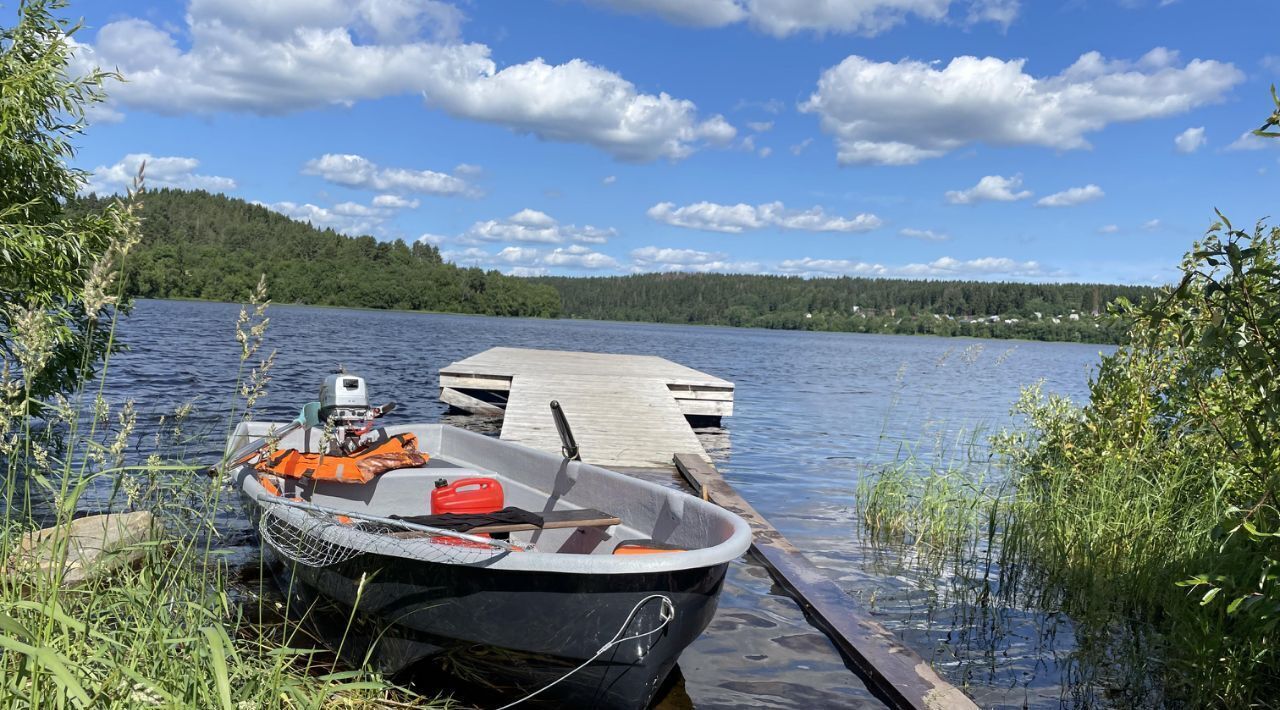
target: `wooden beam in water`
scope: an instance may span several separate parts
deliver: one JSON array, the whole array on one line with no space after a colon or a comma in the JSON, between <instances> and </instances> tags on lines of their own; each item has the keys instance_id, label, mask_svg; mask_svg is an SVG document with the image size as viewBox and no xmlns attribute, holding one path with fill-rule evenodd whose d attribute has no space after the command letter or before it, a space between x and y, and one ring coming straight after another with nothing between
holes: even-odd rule
<instances>
[{"instance_id":1,"label":"wooden beam in water","mask_svg":"<svg viewBox=\"0 0 1280 710\"><path fill-rule=\"evenodd\" d=\"M880 624L866 615L848 594L810 561L728 484L712 465L698 457L676 454L673 460L679 472L703 497L744 518L752 528L754 540L751 550L779 585L795 599L812 623L826 634L872 689L893 707L907 710L976 709L976 705L957 688L938 676L929 664Z\"/></svg>"}]
</instances>

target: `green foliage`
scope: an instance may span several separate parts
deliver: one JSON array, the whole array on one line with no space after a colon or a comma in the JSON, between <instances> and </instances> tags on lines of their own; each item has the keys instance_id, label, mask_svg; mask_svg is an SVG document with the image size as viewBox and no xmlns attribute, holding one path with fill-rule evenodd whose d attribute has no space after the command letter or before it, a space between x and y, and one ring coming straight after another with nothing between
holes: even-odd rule
<instances>
[{"instance_id":1,"label":"green foliage","mask_svg":"<svg viewBox=\"0 0 1280 710\"><path fill-rule=\"evenodd\" d=\"M52 395L73 390L110 348L110 335L99 326L116 302L101 287L105 277L131 245L124 239L134 218L131 210L117 200L100 206L100 210L71 217L63 213L63 204L73 198L83 175L65 164L75 151L70 139L82 131L86 108L102 99L101 84L109 75L99 72L69 78L70 40L77 28L52 15L66 3L55 0L39 0L20 4L16 25L0 30L0 267L0 356L11 374L21 371L35 407ZM23 351L15 346L21 329L39 329L47 322L49 339L34 350Z\"/></svg>"},{"instance_id":2,"label":"green foliage","mask_svg":"<svg viewBox=\"0 0 1280 710\"><path fill-rule=\"evenodd\" d=\"M206 192L164 189L149 192L141 242L124 268L126 292L141 298L191 298L224 301L240 300L265 273L273 302L319 305L454 312L506 316L556 317L559 312L559 297L552 288L502 274L443 263L436 248L425 243L381 242L370 236L349 237L328 229L319 229L242 200ZM72 204L72 211L90 213L103 207L109 200L91 195Z\"/></svg>"},{"instance_id":3,"label":"green foliage","mask_svg":"<svg viewBox=\"0 0 1280 710\"><path fill-rule=\"evenodd\" d=\"M1224 217L1184 259L1180 284L1138 306L1119 304L1121 315L1132 322L1129 345L1102 359L1083 408L1030 387L1015 408L1027 425L994 441L1009 467L1012 498L987 494L985 503L1001 532L971 516L974 496L943 496L946 505L934 506L937 476L906 480L890 471L868 482L862 495L869 528L880 534L901 528L934 548L957 550L958 541L994 540L1002 555L998 592L1010 600L1022 591L1043 611L1067 610L1083 638L1104 640L1091 662L1105 667L1127 662L1125 669L1107 668L1104 675L1125 677L1134 703L1151 702L1143 677L1160 679L1165 699L1194 706L1247 706L1267 702L1280 678L1280 660L1275 649L1280 613L1280 519L1276 504L1280 460L1280 228L1235 229ZM1116 648L1116 638L1136 638L1159 659L1160 673L1151 677L1145 652L1135 659ZM974 556L959 555L957 565L975 564Z\"/></svg>"},{"instance_id":4,"label":"green foliage","mask_svg":"<svg viewBox=\"0 0 1280 710\"><path fill-rule=\"evenodd\" d=\"M554 286L561 296L566 317L699 324L798 330L983 337L1111 343L1121 343L1128 325L1123 319L1107 313L1108 304L1123 299L1136 301L1154 292L1151 288L1085 284L1038 284L851 278L814 279L760 275L690 274L647 274L630 276L582 278L546 277L535 280Z\"/></svg>"}]
</instances>

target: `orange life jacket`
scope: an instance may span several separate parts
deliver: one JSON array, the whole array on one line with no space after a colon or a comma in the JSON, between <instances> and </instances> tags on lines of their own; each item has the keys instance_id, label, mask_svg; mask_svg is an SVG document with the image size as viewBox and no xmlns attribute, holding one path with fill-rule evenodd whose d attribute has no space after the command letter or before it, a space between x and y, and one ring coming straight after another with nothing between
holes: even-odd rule
<instances>
[{"instance_id":1,"label":"orange life jacket","mask_svg":"<svg viewBox=\"0 0 1280 710\"><path fill-rule=\"evenodd\" d=\"M351 456L325 455L301 452L295 449L281 450L273 457L259 461L255 466L258 471L296 479L306 478L347 483L367 483L381 473L400 468L420 467L426 465L429 456L417 451L417 438L412 434L400 434L378 443L361 452Z\"/></svg>"}]
</instances>

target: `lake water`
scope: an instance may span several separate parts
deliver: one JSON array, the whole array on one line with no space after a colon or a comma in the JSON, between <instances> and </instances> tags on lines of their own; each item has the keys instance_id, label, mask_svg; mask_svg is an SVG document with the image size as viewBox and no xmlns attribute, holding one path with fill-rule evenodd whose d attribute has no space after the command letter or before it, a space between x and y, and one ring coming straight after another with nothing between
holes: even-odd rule
<instances>
[{"instance_id":1,"label":"lake water","mask_svg":"<svg viewBox=\"0 0 1280 710\"><path fill-rule=\"evenodd\" d=\"M724 420L724 429L700 433L725 477L781 531L904 640L985 706L1050 707L1073 703L1070 623L1022 610L1005 610L1007 636L997 644L975 643L969 612L938 600L931 580L920 580L869 548L862 538L853 500L860 473L909 452L926 458L959 450L1012 423L1008 413L1022 386L1043 380L1045 389L1083 400L1089 373L1107 346L758 330L580 321L558 321L272 306L264 350L278 350L268 394L258 405L257 419L289 421L303 403L315 398L321 378L340 364L367 379L373 401L399 401L398 421L437 420L448 415L438 399L438 368L497 345L655 355L736 382L735 415ZM878 703L844 664L827 638L807 624L797 606L774 586L763 568L744 559L731 566L717 618L680 660L684 692L696 707L879 707ZM129 350L113 358L105 382L108 401L135 400L143 429L134 456L147 454L147 426L182 403L196 403L188 430L208 432L189 454L216 461L240 363L234 328L239 306L213 303L142 301L116 331ZM225 518L228 544L252 549L244 520ZM469 417L447 416L449 423L485 429ZM572 420L577 429L591 422Z\"/></svg>"}]
</instances>

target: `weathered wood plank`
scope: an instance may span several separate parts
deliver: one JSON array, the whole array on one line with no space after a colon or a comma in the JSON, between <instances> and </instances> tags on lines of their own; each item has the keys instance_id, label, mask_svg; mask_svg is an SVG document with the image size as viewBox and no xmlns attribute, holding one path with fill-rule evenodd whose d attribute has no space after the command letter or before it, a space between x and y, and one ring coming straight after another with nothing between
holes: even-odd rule
<instances>
[{"instance_id":1,"label":"weathered wood plank","mask_svg":"<svg viewBox=\"0 0 1280 710\"><path fill-rule=\"evenodd\" d=\"M726 482L716 469L704 460L677 454L674 459L677 469L695 490L722 507L743 517L750 525L754 534L753 552L774 578L798 603L814 625L826 634L872 688L894 707L914 710L967 709L978 707L957 688L938 676L927 663L880 624L866 615L850 596L814 565Z\"/></svg>"},{"instance_id":2,"label":"weathered wood plank","mask_svg":"<svg viewBox=\"0 0 1280 710\"><path fill-rule=\"evenodd\" d=\"M623 377L643 377L663 380L670 384L733 389L733 383L656 356L581 352L518 348L496 347L441 368L441 373L496 377L513 377L518 374L543 373L549 374L608 373Z\"/></svg>"},{"instance_id":3,"label":"weathered wood plank","mask_svg":"<svg viewBox=\"0 0 1280 710\"><path fill-rule=\"evenodd\" d=\"M706 387L668 384L671 394L678 399L690 399L724 401L733 401L734 393L732 388Z\"/></svg>"},{"instance_id":4,"label":"weathered wood plank","mask_svg":"<svg viewBox=\"0 0 1280 710\"><path fill-rule=\"evenodd\" d=\"M462 373L450 373L441 371L439 375L441 387L468 389L477 389L499 391L509 390L511 385L511 376L491 376Z\"/></svg>"},{"instance_id":5,"label":"weathered wood plank","mask_svg":"<svg viewBox=\"0 0 1280 710\"><path fill-rule=\"evenodd\" d=\"M613 354L497 347L450 364L440 370L441 401L466 410L489 414L502 408L503 424L501 438L558 453L562 447L548 407L550 400L559 400L574 428L584 461L612 466L667 467L674 452L707 456L685 416L720 417L733 415L733 383L654 356ZM506 395L506 407L495 407L463 391L471 388Z\"/></svg>"},{"instance_id":6,"label":"weathered wood plank","mask_svg":"<svg viewBox=\"0 0 1280 710\"><path fill-rule=\"evenodd\" d=\"M533 376L517 375L514 380L512 393L505 412L501 438L548 451L560 452L561 444L549 406L550 401L558 399L572 428L585 461L622 466L667 466L673 453L682 453L705 456L701 445L675 401L661 382L647 379L589 376L550 379Z\"/></svg>"},{"instance_id":7,"label":"weathered wood plank","mask_svg":"<svg viewBox=\"0 0 1280 710\"><path fill-rule=\"evenodd\" d=\"M486 534L533 531L541 529L557 529L587 527L607 527L620 524L621 519L598 510L590 509L577 509L573 510L553 511L541 513L544 523L540 526L529 523L497 523L475 527L464 531L468 534ZM431 533L416 531L392 532L393 536L403 539L429 537ZM417 518L413 521L423 525L435 525L441 527L438 523L433 523L430 516L423 518Z\"/></svg>"},{"instance_id":8,"label":"weathered wood plank","mask_svg":"<svg viewBox=\"0 0 1280 710\"><path fill-rule=\"evenodd\" d=\"M676 399L675 401L683 414L698 416L715 416L720 417L731 416L733 412L733 402L727 402L698 400Z\"/></svg>"},{"instance_id":9,"label":"weathered wood plank","mask_svg":"<svg viewBox=\"0 0 1280 710\"><path fill-rule=\"evenodd\" d=\"M504 411L501 407L448 387L441 387L440 400L452 406L477 415L503 417Z\"/></svg>"}]
</instances>

